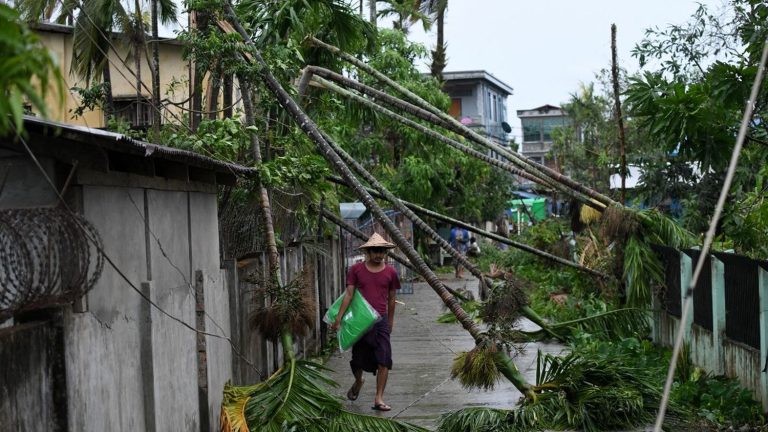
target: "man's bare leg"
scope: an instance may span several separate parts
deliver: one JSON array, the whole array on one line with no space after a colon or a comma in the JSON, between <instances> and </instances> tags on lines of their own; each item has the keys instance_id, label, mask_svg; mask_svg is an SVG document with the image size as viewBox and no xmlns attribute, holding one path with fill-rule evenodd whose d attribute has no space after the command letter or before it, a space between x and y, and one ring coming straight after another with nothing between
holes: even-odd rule
<instances>
[{"instance_id":1,"label":"man's bare leg","mask_svg":"<svg viewBox=\"0 0 768 432\"><path fill-rule=\"evenodd\" d=\"M375 406L383 406L389 408L385 403L383 397L384 392L387 382L389 369L387 367L379 365L377 372L376 389L376 393L374 403Z\"/></svg>"},{"instance_id":2,"label":"man's bare leg","mask_svg":"<svg viewBox=\"0 0 768 432\"><path fill-rule=\"evenodd\" d=\"M348 399L352 400L356 400L362 387L364 383L363 376L363 369L357 369L353 371L354 378L355 376L355 381L351 387L347 394Z\"/></svg>"}]
</instances>

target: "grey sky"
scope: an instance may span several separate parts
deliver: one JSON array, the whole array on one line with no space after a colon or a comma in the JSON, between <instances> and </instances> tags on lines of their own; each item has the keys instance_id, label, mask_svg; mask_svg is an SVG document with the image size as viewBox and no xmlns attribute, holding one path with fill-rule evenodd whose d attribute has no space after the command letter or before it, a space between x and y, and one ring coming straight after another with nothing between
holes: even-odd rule
<instances>
[{"instance_id":1,"label":"grey sky","mask_svg":"<svg viewBox=\"0 0 768 432\"><path fill-rule=\"evenodd\" d=\"M445 25L448 61L447 71L484 69L514 88L515 92L508 100L508 114L515 138L520 143L520 124L515 110L532 108L547 104L559 105L577 90L580 82L590 82L599 70L610 66L610 27L613 22L617 25L617 44L620 65L631 72L638 70L637 60L630 55L631 48L642 39L645 28L685 23L701 2L716 10L722 5L722 0L646 0L640 1L618 0L540 0L536 1L502 0L450 0ZM410 31L409 39L434 47L434 32L427 34L415 24ZM383 19L378 25L387 25L390 19ZM422 70L428 70L427 65L418 65Z\"/></svg>"}]
</instances>

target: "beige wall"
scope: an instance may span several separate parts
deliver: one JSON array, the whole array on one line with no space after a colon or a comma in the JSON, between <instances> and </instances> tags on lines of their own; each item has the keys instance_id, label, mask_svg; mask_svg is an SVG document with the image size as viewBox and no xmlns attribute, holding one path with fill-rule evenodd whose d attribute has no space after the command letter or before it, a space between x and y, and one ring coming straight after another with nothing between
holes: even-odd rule
<instances>
[{"instance_id":1,"label":"beige wall","mask_svg":"<svg viewBox=\"0 0 768 432\"><path fill-rule=\"evenodd\" d=\"M42 42L50 51L58 63L65 80L65 104L61 107L57 104L55 93L51 92L47 97L49 109L49 118L56 121L93 127L105 127L103 112L98 108L77 119L73 118L73 111L79 106L80 100L77 93L68 89L75 87L88 88L82 79L70 73L72 56L73 37L71 31L42 29L35 29ZM160 99L178 103L189 100L189 70L188 63L182 59L182 45L175 41L168 41L160 44ZM136 79L132 73L135 68L133 58L126 59L127 47L118 39L112 42L119 54L109 51L113 94L114 98L136 96ZM188 112L179 107L166 103L162 117L162 123L178 123L188 116ZM142 86L141 93L144 97L151 98L151 77L145 54L142 53L140 78L146 87ZM185 102L184 108L189 110L190 102Z\"/></svg>"}]
</instances>

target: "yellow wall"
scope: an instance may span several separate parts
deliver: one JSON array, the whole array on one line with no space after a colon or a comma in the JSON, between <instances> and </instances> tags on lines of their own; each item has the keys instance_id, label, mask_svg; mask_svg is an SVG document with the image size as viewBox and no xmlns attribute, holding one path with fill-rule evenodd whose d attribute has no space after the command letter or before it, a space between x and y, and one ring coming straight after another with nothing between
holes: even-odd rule
<instances>
[{"instance_id":1,"label":"yellow wall","mask_svg":"<svg viewBox=\"0 0 768 432\"><path fill-rule=\"evenodd\" d=\"M63 27L53 30L46 27L35 29L42 42L49 50L58 63L65 80L65 104L62 108L57 105L54 93L47 95L49 110L49 118L56 121L93 127L105 127L103 112L98 108L92 112L86 112L83 117L73 118L73 111L80 104L78 93L68 90L75 86L83 88L89 87L80 78L70 73L72 56L73 37L71 31L66 31ZM188 63L182 59L182 46L174 40L160 43L160 98L177 103L189 100L189 70ZM126 46L119 39L111 41L120 54L116 55L114 51L109 52L113 97L128 97L136 95L136 79L131 72L135 69L133 57L126 60ZM162 123L178 123L188 116L188 112L170 104L164 104ZM151 99L151 77L145 54L141 54L141 80L146 87L141 88L142 95ZM169 91L169 85L176 81L173 91ZM187 110L190 106L190 101L183 105Z\"/></svg>"}]
</instances>

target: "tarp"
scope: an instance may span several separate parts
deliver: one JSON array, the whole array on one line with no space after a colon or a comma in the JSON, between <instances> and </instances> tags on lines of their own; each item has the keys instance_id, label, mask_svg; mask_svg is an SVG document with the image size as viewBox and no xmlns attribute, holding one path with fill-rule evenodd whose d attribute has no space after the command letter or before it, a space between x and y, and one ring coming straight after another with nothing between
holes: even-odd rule
<instances>
[{"instance_id":1,"label":"tarp","mask_svg":"<svg viewBox=\"0 0 768 432\"><path fill-rule=\"evenodd\" d=\"M344 219L357 219L365 213L367 209L363 203L359 202L351 202L349 203L339 203L340 216Z\"/></svg>"},{"instance_id":2,"label":"tarp","mask_svg":"<svg viewBox=\"0 0 768 432\"><path fill-rule=\"evenodd\" d=\"M511 207L506 211L510 222L515 223L529 223L528 212L532 215L535 221L541 221L547 217L546 200L545 198L531 198L527 199L514 199L509 201L508 204ZM522 207L524 205L527 207L528 211L527 213Z\"/></svg>"}]
</instances>

